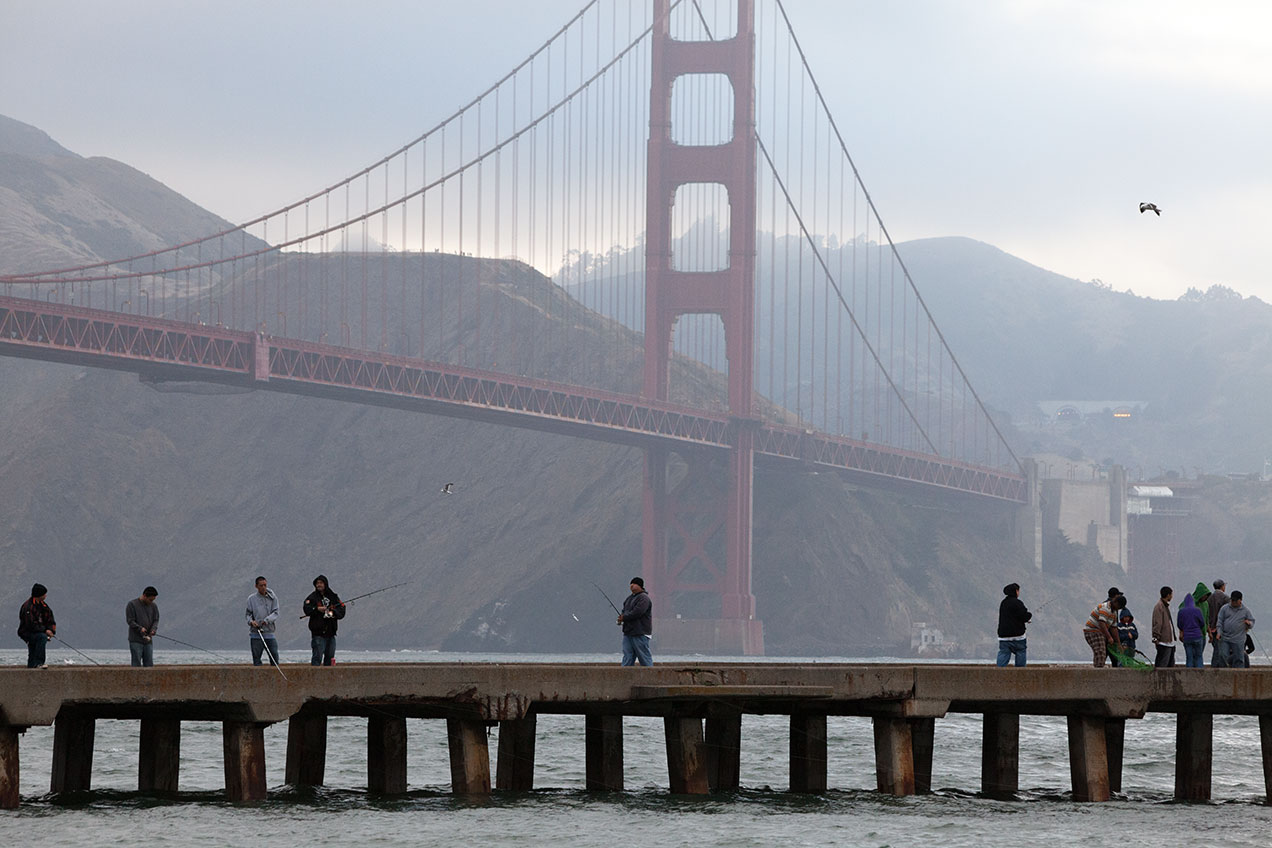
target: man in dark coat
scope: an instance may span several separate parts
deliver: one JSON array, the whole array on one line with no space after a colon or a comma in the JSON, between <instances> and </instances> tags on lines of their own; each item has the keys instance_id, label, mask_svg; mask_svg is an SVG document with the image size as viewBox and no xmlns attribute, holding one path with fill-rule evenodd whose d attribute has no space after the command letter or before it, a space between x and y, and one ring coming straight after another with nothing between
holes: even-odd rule
<instances>
[{"instance_id":1,"label":"man in dark coat","mask_svg":"<svg viewBox=\"0 0 1272 848\"><path fill-rule=\"evenodd\" d=\"M339 596L331 590L325 575L320 575L313 580L315 590L303 601L303 614L309 618L308 626L311 633L311 666L334 666L338 621L344 618L346 611L346 605L340 601Z\"/></svg>"},{"instance_id":2,"label":"man in dark coat","mask_svg":"<svg viewBox=\"0 0 1272 848\"><path fill-rule=\"evenodd\" d=\"M46 643L56 633L56 622L52 611L46 602L47 588L39 583L35 583L32 587L30 599L23 603L19 610L20 623L17 635L28 644L27 668L46 668Z\"/></svg>"},{"instance_id":3,"label":"man in dark coat","mask_svg":"<svg viewBox=\"0 0 1272 848\"><path fill-rule=\"evenodd\" d=\"M997 659L997 667L1006 667L1009 659L1014 655L1016 667L1025 667L1027 658L1026 625L1031 619L1032 614L1019 599L1020 587L1016 582L1003 587L1004 599L1000 604L998 628L999 648Z\"/></svg>"},{"instance_id":4,"label":"man in dark coat","mask_svg":"<svg viewBox=\"0 0 1272 848\"><path fill-rule=\"evenodd\" d=\"M1213 580L1214 589L1207 603L1207 610L1209 638L1212 646L1211 667L1226 667L1221 637L1218 633L1217 624L1218 615L1221 608L1229 602L1229 596L1226 592L1226 582L1222 579Z\"/></svg>"},{"instance_id":5,"label":"man in dark coat","mask_svg":"<svg viewBox=\"0 0 1272 848\"><path fill-rule=\"evenodd\" d=\"M652 603L648 594L645 590L643 579L639 577L633 577L630 584L631 594L624 600L622 611L617 620L623 630L623 645L622 666L632 666L638 661L644 667L652 666L652 658L650 646L650 637L652 633Z\"/></svg>"}]
</instances>

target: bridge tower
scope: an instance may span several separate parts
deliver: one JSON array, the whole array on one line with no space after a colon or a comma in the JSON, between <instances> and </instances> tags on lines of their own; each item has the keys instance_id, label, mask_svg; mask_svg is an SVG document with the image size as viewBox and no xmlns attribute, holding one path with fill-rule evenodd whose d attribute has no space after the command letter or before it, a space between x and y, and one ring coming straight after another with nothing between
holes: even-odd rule
<instances>
[{"instance_id":1,"label":"bridge tower","mask_svg":"<svg viewBox=\"0 0 1272 848\"><path fill-rule=\"evenodd\" d=\"M643 508L643 574L654 598L655 626L660 650L688 650L741 655L763 655L763 637L751 589L753 457L757 421L752 411L756 200L756 158L754 94L754 0L738 0L736 34L730 39L684 42L671 37L668 0L654 0L647 183L644 396L668 400L673 330L682 315L714 314L722 318L728 367L728 399L734 442L722 464L716 456L683 455L686 470L672 469L669 451L652 447L646 451ZM672 219L677 188L692 183L716 184L724 188L730 210L728 268L690 272L673 268ZM731 139L715 145L685 145L673 141L671 117L672 88L679 76L716 73L728 79L734 99Z\"/></svg>"}]
</instances>

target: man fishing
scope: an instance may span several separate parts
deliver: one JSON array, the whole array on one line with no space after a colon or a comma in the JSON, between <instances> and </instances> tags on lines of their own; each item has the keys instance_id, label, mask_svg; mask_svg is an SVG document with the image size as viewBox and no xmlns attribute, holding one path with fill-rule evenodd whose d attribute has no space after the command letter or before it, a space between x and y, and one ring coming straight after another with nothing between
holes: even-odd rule
<instances>
[{"instance_id":1,"label":"man fishing","mask_svg":"<svg viewBox=\"0 0 1272 848\"><path fill-rule=\"evenodd\" d=\"M155 600L157 596L157 588L148 585L143 591L140 597L129 601L126 607L126 620L128 627L128 642L131 658L131 665L135 667L153 667L153 638L156 634L159 617L159 610Z\"/></svg>"},{"instance_id":2,"label":"man fishing","mask_svg":"<svg viewBox=\"0 0 1272 848\"><path fill-rule=\"evenodd\" d=\"M47 588L38 582L32 586L30 599L21 605L19 613L20 621L18 636L28 644L27 668L46 668L46 647L48 640L54 636L56 631L56 622L52 611L46 602Z\"/></svg>"},{"instance_id":3,"label":"man fishing","mask_svg":"<svg viewBox=\"0 0 1272 848\"><path fill-rule=\"evenodd\" d=\"M622 666L633 666L637 661L644 667L653 666L650 645L650 637L652 633L652 604L641 577L632 577L630 584L631 593L624 601L622 610L617 619L623 630Z\"/></svg>"},{"instance_id":4,"label":"man fishing","mask_svg":"<svg viewBox=\"0 0 1272 848\"><path fill-rule=\"evenodd\" d=\"M311 666L333 666L336 648L336 636L339 620L344 618L346 613L346 604L341 601L338 595L331 590L325 575L319 575L312 581L315 589L303 602L303 612L309 619L308 626L311 633Z\"/></svg>"},{"instance_id":5,"label":"man fishing","mask_svg":"<svg viewBox=\"0 0 1272 848\"><path fill-rule=\"evenodd\" d=\"M279 607L275 593L268 586L267 579L263 576L257 576L255 583L255 591L247 598L246 613L249 630L249 640L253 665L258 666L262 665L262 652L268 651L270 663L278 665L278 647L275 635L276 622L278 617Z\"/></svg>"}]
</instances>

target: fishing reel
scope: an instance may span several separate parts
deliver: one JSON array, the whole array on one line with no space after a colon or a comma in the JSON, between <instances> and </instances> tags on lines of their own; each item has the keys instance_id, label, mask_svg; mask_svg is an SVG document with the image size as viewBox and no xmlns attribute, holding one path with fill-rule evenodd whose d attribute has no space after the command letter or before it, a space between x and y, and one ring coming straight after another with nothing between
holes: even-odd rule
<instances>
[{"instance_id":1,"label":"fishing reel","mask_svg":"<svg viewBox=\"0 0 1272 848\"><path fill-rule=\"evenodd\" d=\"M323 618L328 619L334 618L334 615L329 598L323 596L322 601L322 605L325 609L323 616Z\"/></svg>"}]
</instances>

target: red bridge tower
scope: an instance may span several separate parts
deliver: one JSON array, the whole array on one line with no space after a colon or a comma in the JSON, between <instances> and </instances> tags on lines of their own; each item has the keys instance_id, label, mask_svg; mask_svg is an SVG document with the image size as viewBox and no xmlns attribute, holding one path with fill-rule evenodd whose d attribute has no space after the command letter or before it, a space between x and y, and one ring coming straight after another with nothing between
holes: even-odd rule
<instances>
[{"instance_id":1,"label":"red bridge tower","mask_svg":"<svg viewBox=\"0 0 1272 848\"><path fill-rule=\"evenodd\" d=\"M754 0L738 0L736 35L727 40L679 41L670 36L669 0L655 0L648 152L644 396L668 400L673 329L680 315L715 314L723 320L728 372L728 400L734 435L724 463L717 455L683 455L684 471L665 449L646 450L643 510L643 574L655 600L655 630L661 649L744 655L763 655L763 636L751 589L753 451L757 421L752 411L756 186L756 159L754 93ZM675 271L672 260L672 215L677 187L694 183L717 183L726 191L730 213L728 268L698 272ZM713 145L684 145L673 141L671 118L672 89L678 76L714 73L728 78L733 94L733 134L727 142Z\"/></svg>"}]
</instances>

